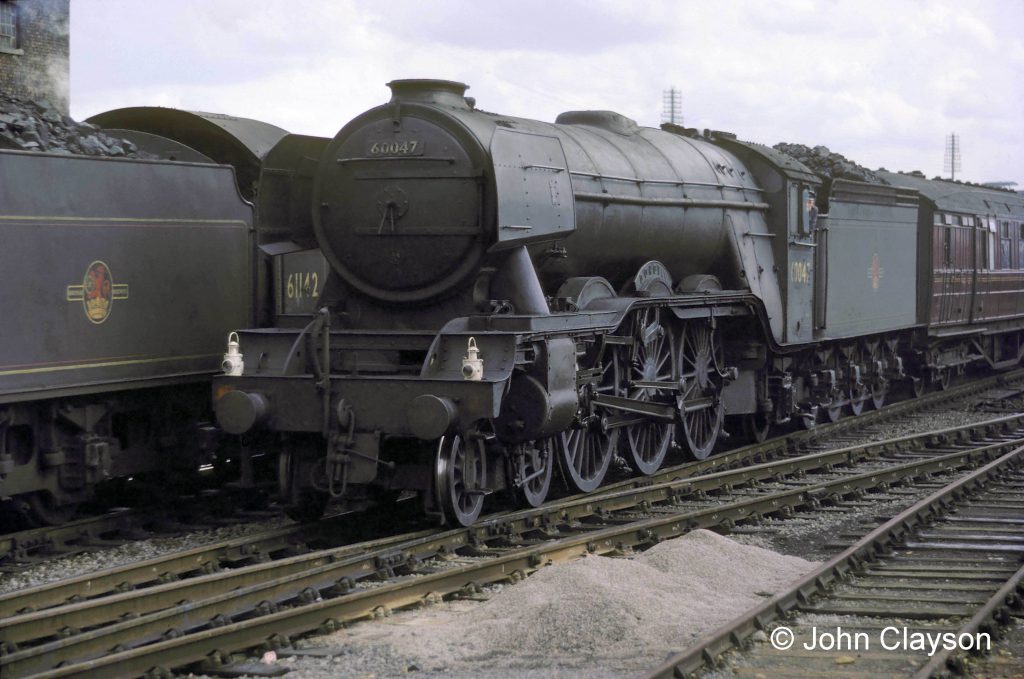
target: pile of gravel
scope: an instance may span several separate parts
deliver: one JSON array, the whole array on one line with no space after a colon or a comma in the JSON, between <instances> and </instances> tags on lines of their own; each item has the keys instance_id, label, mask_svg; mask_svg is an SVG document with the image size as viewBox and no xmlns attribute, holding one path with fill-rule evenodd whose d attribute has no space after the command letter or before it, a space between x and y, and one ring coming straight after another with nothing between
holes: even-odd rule
<instances>
[{"instance_id":1,"label":"pile of gravel","mask_svg":"<svg viewBox=\"0 0 1024 679\"><path fill-rule=\"evenodd\" d=\"M839 179L844 179L879 184L889 184L873 171L850 160L841 154L830 151L828 147L819 145L812 148L802 144L786 143L777 143L773 148L788 155L801 162L814 172L824 178Z\"/></svg>"},{"instance_id":2,"label":"pile of gravel","mask_svg":"<svg viewBox=\"0 0 1024 679\"><path fill-rule=\"evenodd\" d=\"M812 562L739 543L709 531L698 530L678 539L666 541L633 558L588 557L566 564L543 568L515 587L504 587L487 602L467 608L457 605L361 625L314 642L316 646L344 644L349 652L361 657L372 647L378 656L385 646L387 654L422 669L457 673L485 668L528 672L544 669L587 671L601 667L615 674L647 670L673 651L677 650L757 604L815 566Z\"/></svg>"},{"instance_id":3,"label":"pile of gravel","mask_svg":"<svg viewBox=\"0 0 1024 679\"><path fill-rule=\"evenodd\" d=\"M109 136L96 126L88 123L80 123L61 113L47 102L37 102L16 98L0 93L0 147L18 150L102 156L139 158L152 156L138 150L135 144L127 140Z\"/></svg>"}]
</instances>

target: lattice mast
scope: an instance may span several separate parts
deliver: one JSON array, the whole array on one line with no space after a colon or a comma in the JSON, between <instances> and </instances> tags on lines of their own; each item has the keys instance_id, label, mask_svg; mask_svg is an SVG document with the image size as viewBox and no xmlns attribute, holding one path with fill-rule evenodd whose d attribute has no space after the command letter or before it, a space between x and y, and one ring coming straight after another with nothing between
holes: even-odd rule
<instances>
[{"instance_id":1,"label":"lattice mast","mask_svg":"<svg viewBox=\"0 0 1024 679\"><path fill-rule=\"evenodd\" d=\"M959 135L952 133L946 137L944 165L944 171L949 174L951 180L955 180L957 172L961 171L961 156Z\"/></svg>"},{"instance_id":2,"label":"lattice mast","mask_svg":"<svg viewBox=\"0 0 1024 679\"><path fill-rule=\"evenodd\" d=\"M683 122L681 92L678 88L673 87L663 91L663 105L662 122L682 126Z\"/></svg>"}]
</instances>

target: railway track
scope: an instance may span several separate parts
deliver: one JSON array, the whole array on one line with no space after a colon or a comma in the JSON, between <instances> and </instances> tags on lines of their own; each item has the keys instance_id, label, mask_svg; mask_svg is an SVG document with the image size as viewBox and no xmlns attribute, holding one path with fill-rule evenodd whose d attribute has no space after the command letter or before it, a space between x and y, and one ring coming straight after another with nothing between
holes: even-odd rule
<instances>
[{"instance_id":1,"label":"railway track","mask_svg":"<svg viewBox=\"0 0 1024 679\"><path fill-rule=\"evenodd\" d=\"M974 399L987 411L998 412L1008 396L1021 394L1024 369L981 379L943 391L891 404L880 410L822 425L811 431L796 431L759 444L742 446L704 460L666 467L650 477L632 477L608 483L598 492L608 493L642 485L775 459L799 450L824 449L844 440L856 440L881 424L919 416L960 401ZM215 525L211 517L235 516L239 522L250 516L239 514L218 498L204 497L197 500L190 508L186 515L170 515L164 510L121 508L58 526L49 526L0 535L0 572L17 572L57 557L101 550L155 535L169 536ZM245 545L234 540L213 544L202 553L215 555L202 561L229 566L254 555L269 554L288 549L300 549L313 538L338 530L338 522L328 522L323 530L308 527L290 526L253 537L249 555L239 553ZM264 512L264 518L274 515Z\"/></svg>"},{"instance_id":2,"label":"railway track","mask_svg":"<svg viewBox=\"0 0 1024 679\"><path fill-rule=\"evenodd\" d=\"M722 662L724 654L737 647L748 647L741 657L731 657L729 676L748 677L764 676L913 677L920 679L966 673L969 668L968 651L994 648L1000 626L1024 609L1024 447L1019 447L923 499L877 528L782 593L702 639L652 672L651 677L691 677ZM769 629L770 643L750 644L753 635Z\"/></svg>"},{"instance_id":3,"label":"railway track","mask_svg":"<svg viewBox=\"0 0 1024 679\"><path fill-rule=\"evenodd\" d=\"M18 531L0 536L0 573L17 573L54 559L98 552L143 540L155 538L169 538L248 523L283 521L283 516L274 509L252 510L232 508L220 499L211 504L200 501L179 498L178 502L191 504L187 511L180 512L175 509L137 509L121 507L60 525Z\"/></svg>"},{"instance_id":4,"label":"railway track","mask_svg":"<svg viewBox=\"0 0 1024 679\"><path fill-rule=\"evenodd\" d=\"M934 485L932 475L970 468L1004 453L1024 438L1024 415L1013 415L977 425L805 455L792 454L761 464L640 485L625 484L596 496L572 498L540 508L497 516L470 528L410 535L294 556L174 581L171 576L157 577L163 566L149 563L143 588L129 582L143 571L103 573L78 579L79 593L69 580L0 597L0 610L19 612L0 621L0 639L4 645L0 668L4 676L128 676L200 662L216 665L227 661L231 652L261 646L288 646L288 635L335 628L343 623L447 596L470 593L484 583L519 579L543 565L566 561L589 553L606 554L641 548L696 528L723 528L769 516L786 516L798 511L826 510L874 491L880 497L899 485L915 482ZM189 573L203 572L192 560Z\"/></svg>"}]
</instances>

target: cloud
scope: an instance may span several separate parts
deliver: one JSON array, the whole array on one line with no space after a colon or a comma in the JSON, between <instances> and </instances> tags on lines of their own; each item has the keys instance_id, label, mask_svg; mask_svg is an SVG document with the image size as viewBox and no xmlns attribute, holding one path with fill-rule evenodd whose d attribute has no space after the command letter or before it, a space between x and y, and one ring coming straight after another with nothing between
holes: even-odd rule
<instances>
[{"instance_id":1,"label":"cloud","mask_svg":"<svg viewBox=\"0 0 1024 679\"><path fill-rule=\"evenodd\" d=\"M182 0L172 3L141 3L134 0L74 0L72 19L72 110L79 117L117 106L159 103L203 110L216 110L266 120L292 131L329 136L362 111L389 99L385 83L395 78L436 77L465 81L483 109L549 121L565 109L613 109L650 126L660 122L662 90L674 85L682 91L686 125L729 130L754 141L824 144L866 165L941 173L943 135L962 130L965 174L975 180L1008 176L1023 182L1024 79L1024 3L995 0L976 2L893 0L772 0L763 2L657 1L624 3L608 0L504 3L438 0L248 2L241 0Z\"/></svg>"},{"instance_id":2,"label":"cloud","mask_svg":"<svg viewBox=\"0 0 1024 679\"><path fill-rule=\"evenodd\" d=\"M370 25L376 34L410 40L415 43L438 43L490 51L526 51L551 54L594 54L622 45L646 44L666 38L671 28L659 22L655 13L647 12L642 4L616 2L609 0L518 0L514 2L466 2L462 0L433 0L429 2L401 0L382 5L371 14ZM621 30L627 24L631 30Z\"/></svg>"}]
</instances>

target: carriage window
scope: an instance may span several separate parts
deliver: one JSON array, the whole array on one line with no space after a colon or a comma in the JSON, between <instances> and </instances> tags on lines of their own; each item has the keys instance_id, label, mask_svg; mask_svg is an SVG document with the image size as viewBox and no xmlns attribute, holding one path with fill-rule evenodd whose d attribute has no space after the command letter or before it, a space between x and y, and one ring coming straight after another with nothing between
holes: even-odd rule
<instances>
[{"instance_id":1,"label":"carriage window","mask_svg":"<svg viewBox=\"0 0 1024 679\"><path fill-rule=\"evenodd\" d=\"M979 269L986 270L992 270L996 268L995 261L994 234L987 231L979 231Z\"/></svg>"},{"instance_id":2,"label":"carriage window","mask_svg":"<svg viewBox=\"0 0 1024 679\"><path fill-rule=\"evenodd\" d=\"M1007 230L1006 237L1000 237L1000 252L999 269L1013 269L1012 252L1012 240L1009 236L1009 230Z\"/></svg>"},{"instance_id":3,"label":"carriage window","mask_svg":"<svg viewBox=\"0 0 1024 679\"><path fill-rule=\"evenodd\" d=\"M1018 242L1018 251L1017 268L1024 269L1024 224L1018 223L1019 235Z\"/></svg>"},{"instance_id":4,"label":"carriage window","mask_svg":"<svg viewBox=\"0 0 1024 679\"><path fill-rule=\"evenodd\" d=\"M946 225L950 225L950 226L954 224L953 216L948 214L944 215L943 216L944 222Z\"/></svg>"},{"instance_id":5,"label":"carriage window","mask_svg":"<svg viewBox=\"0 0 1024 679\"><path fill-rule=\"evenodd\" d=\"M942 225L944 222L944 217L941 213L935 212L933 218L933 225Z\"/></svg>"}]
</instances>

